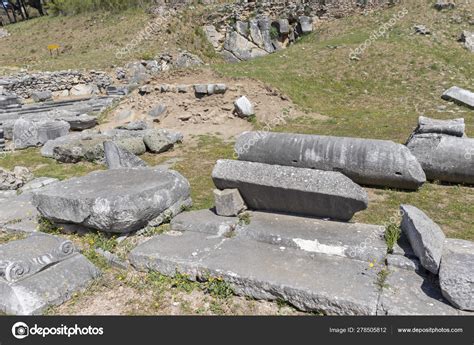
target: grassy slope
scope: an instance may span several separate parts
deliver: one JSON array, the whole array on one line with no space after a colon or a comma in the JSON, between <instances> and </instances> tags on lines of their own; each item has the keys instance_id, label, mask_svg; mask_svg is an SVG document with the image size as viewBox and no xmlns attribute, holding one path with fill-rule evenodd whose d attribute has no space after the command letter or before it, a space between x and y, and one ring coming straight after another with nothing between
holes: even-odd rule
<instances>
[{"instance_id":1,"label":"grassy slope","mask_svg":"<svg viewBox=\"0 0 474 345\"><path fill-rule=\"evenodd\" d=\"M356 16L320 25L316 33L307 37L291 48L263 58L239 64L222 64L215 68L227 76L256 78L279 88L301 107L331 117L326 121L315 120L310 117L296 119L274 130L292 132L388 139L403 143L416 125L418 116L423 114L437 118L465 117L468 134L474 135L474 111L448 103L440 99L441 92L453 85L474 89L474 56L460 46L456 39L463 28L468 28L468 18L474 16L473 10L459 5L456 10L441 13L431 8L431 1L403 1L401 5L387 11L373 13L367 16ZM451 236L474 240L474 189L461 186L450 186L427 183L417 194L390 190L368 189L372 196L369 209L356 215L355 220L383 224L396 214L400 203L411 203L426 211ZM349 60L349 53L368 38L371 34L405 6L409 13L394 26L388 35L379 39L364 52L359 61ZM424 24L432 30L433 36L413 35L414 24ZM457 16L463 20L461 24L452 23L452 18ZM446 112L439 112L438 106L447 106Z\"/></svg>"},{"instance_id":2,"label":"grassy slope","mask_svg":"<svg viewBox=\"0 0 474 345\"><path fill-rule=\"evenodd\" d=\"M199 29L199 20L195 20L205 11L204 6L197 6L193 9L187 9L178 16L174 16L162 26L162 33L150 36L149 40L139 40L141 35L150 23L155 22L153 18L140 9L129 10L116 14L103 12L87 13L71 16L46 16L7 26L11 36L3 39L0 44L0 75L10 73L10 68L27 68L31 70L53 70L86 68L91 69L107 69L114 65L122 65L135 59L150 59L163 52L176 50L176 46L195 52L208 59L215 59L215 54ZM59 56L50 56L47 46L51 44L59 44L61 48ZM130 54L125 56L116 55L118 50L128 46L132 48ZM135 45L133 39L138 39L141 44Z\"/></svg>"}]
</instances>

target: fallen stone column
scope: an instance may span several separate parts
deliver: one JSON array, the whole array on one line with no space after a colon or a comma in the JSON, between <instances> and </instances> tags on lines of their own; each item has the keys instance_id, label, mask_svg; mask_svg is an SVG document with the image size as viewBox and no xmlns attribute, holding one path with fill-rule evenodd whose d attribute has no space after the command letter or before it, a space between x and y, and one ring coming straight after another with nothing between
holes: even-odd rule
<instances>
[{"instance_id":1,"label":"fallen stone column","mask_svg":"<svg viewBox=\"0 0 474 345\"><path fill-rule=\"evenodd\" d=\"M368 202L366 191L341 173L264 164L260 163L226 160L218 160L211 175L217 188L222 189L238 189L247 206L252 209L290 213L348 221L356 212L367 208Z\"/></svg>"},{"instance_id":2,"label":"fallen stone column","mask_svg":"<svg viewBox=\"0 0 474 345\"><path fill-rule=\"evenodd\" d=\"M407 144L407 146L420 163L428 179L456 183L474 184L474 139L456 137L438 134L420 134L412 137Z\"/></svg>"},{"instance_id":3,"label":"fallen stone column","mask_svg":"<svg viewBox=\"0 0 474 345\"><path fill-rule=\"evenodd\" d=\"M339 171L359 184L406 189L418 189L426 180L425 174L417 160L405 146L390 141L342 137L307 135L287 133L245 132L237 139L235 150L240 160L331 171Z\"/></svg>"},{"instance_id":4,"label":"fallen stone column","mask_svg":"<svg viewBox=\"0 0 474 345\"><path fill-rule=\"evenodd\" d=\"M454 86L446 90L442 95L442 99L454 102L458 104L467 106L469 108L474 109L474 92L455 86Z\"/></svg>"}]
</instances>

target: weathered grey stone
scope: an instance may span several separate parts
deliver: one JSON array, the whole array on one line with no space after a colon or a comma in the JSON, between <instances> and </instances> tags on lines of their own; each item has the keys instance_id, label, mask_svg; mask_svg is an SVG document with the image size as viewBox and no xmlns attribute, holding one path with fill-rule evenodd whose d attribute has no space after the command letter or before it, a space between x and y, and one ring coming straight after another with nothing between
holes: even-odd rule
<instances>
[{"instance_id":1,"label":"weathered grey stone","mask_svg":"<svg viewBox=\"0 0 474 345\"><path fill-rule=\"evenodd\" d=\"M386 258L388 268L398 268L405 269L413 271L418 271L423 270L423 269L418 259L414 258L410 258L400 255L388 254Z\"/></svg>"},{"instance_id":2,"label":"weathered grey stone","mask_svg":"<svg viewBox=\"0 0 474 345\"><path fill-rule=\"evenodd\" d=\"M173 64L174 68L186 68L198 66L203 64L203 62L198 56L191 53L187 51L183 51L178 54Z\"/></svg>"},{"instance_id":3,"label":"weathered grey stone","mask_svg":"<svg viewBox=\"0 0 474 345\"><path fill-rule=\"evenodd\" d=\"M249 33L250 33L249 37L253 43L254 43L259 47L263 49L264 49L264 41L262 35L262 34L258 25L258 20L252 18L249 22Z\"/></svg>"},{"instance_id":4,"label":"weathered grey stone","mask_svg":"<svg viewBox=\"0 0 474 345\"><path fill-rule=\"evenodd\" d=\"M33 179L33 174L25 167L17 166L11 171L1 168L0 169L0 190L4 191L5 190L17 190L28 182Z\"/></svg>"},{"instance_id":5,"label":"weathered grey stone","mask_svg":"<svg viewBox=\"0 0 474 345\"><path fill-rule=\"evenodd\" d=\"M73 96L88 96L99 93L99 89L96 85L88 84L77 84L79 85L74 85L70 90L70 95Z\"/></svg>"},{"instance_id":6,"label":"weathered grey stone","mask_svg":"<svg viewBox=\"0 0 474 345\"><path fill-rule=\"evenodd\" d=\"M52 100L52 92L50 91L37 91L31 93L31 98L36 102L43 102L47 101Z\"/></svg>"},{"instance_id":7,"label":"weathered grey stone","mask_svg":"<svg viewBox=\"0 0 474 345\"><path fill-rule=\"evenodd\" d=\"M414 28L416 34L425 35L431 35L431 31L424 25L415 25Z\"/></svg>"},{"instance_id":8,"label":"weathered grey stone","mask_svg":"<svg viewBox=\"0 0 474 345\"><path fill-rule=\"evenodd\" d=\"M249 224L241 223L236 231L237 236L275 245L281 248L293 248L308 254L323 254L343 257L360 260L368 263L382 263L388 250L384 238L384 226L355 223L346 223L329 221L311 218L261 212L248 212L250 216Z\"/></svg>"},{"instance_id":9,"label":"weathered grey stone","mask_svg":"<svg viewBox=\"0 0 474 345\"><path fill-rule=\"evenodd\" d=\"M453 86L444 92L442 96L442 99L450 101L452 101L459 104L464 105L472 109L474 109L474 92L469 91L456 86Z\"/></svg>"},{"instance_id":10,"label":"weathered grey stone","mask_svg":"<svg viewBox=\"0 0 474 345\"><path fill-rule=\"evenodd\" d=\"M157 130L148 131L143 138L143 141L149 151L153 153L160 153L165 152L171 149L174 145L173 141L161 131Z\"/></svg>"},{"instance_id":11,"label":"weathered grey stone","mask_svg":"<svg viewBox=\"0 0 474 345\"><path fill-rule=\"evenodd\" d=\"M44 177L40 177L34 179L27 183L22 187L20 189L21 193L34 191L51 184L55 183L59 181L57 178Z\"/></svg>"},{"instance_id":12,"label":"weathered grey stone","mask_svg":"<svg viewBox=\"0 0 474 345\"><path fill-rule=\"evenodd\" d=\"M418 122L418 127L413 131L417 134L428 133L433 133L450 135L454 136L461 137L465 136L465 127L464 118L462 118L447 120L432 119L424 116L420 116Z\"/></svg>"},{"instance_id":13,"label":"weathered grey stone","mask_svg":"<svg viewBox=\"0 0 474 345\"><path fill-rule=\"evenodd\" d=\"M226 39L224 45L224 49L231 54L238 60L249 60L258 57L263 56L268 54L267 52L250 41L235 31L231 31L231 32L227 34Z\"/></svg>"},{"instance_id":14,"label":"weathered grey stone","mask_svg":"<svg viewBox=\"0 0 474 345\"><path fill-rule=\"evenodd\" d=\"M299 26L298 29L299 29L301 34L307 34L313 31L312 20L310 17L306 16L300 16L298 19Z\"/></svg>"},{"instance_id":15,"label":"weathered grey stone","mask_svg":"<svg viewBox=\"0 0 474 345\"><path fill-rule=\"evenodd\" d=\"M267 16L263 16L256 21L258 21L258 25L263 40L263 44L262 48L268 53L273 53L275 49L274 48L272 44L272 39L270 34L271 22L269 17Z\"/></svg>"},{"instance_id":16,"label":"weathered grey stone","mask_svg":"<svg viewBox=\"0 0 474 345\"><path fill-rule=\"evenodd\" d=\"M340 257L316 254L312 258L291 248L283 249L273 245L237 238L223 238L195 232L186 232L182 234L165 234L157 236L135 248L129 256L131 264L141 270L155 270L165 275L186 274L192 279L206 279L210 277L220 277L231 284L235 293L259 299L267 299L271 300L282 299L305 311L320 311L333 315L375 315L378 296L377 288L375 284L376 272L367 270L367 263Z\"/></svg>"},{"instance_id":17,"label":"weathered grey stone","mask_svg":"<svg viewBox=\"0 0 474 345\"><path fill-rule=\"evenodd\" d=\"M71 241L42 233L36 233L22 240L10 242L0 246L0 276L8 282L16 282L31 276L42 270L48 266L64 260L72 256L76 251L74 245Z\"/></svg>"},{"instance_id":18,"label":"weathered grey stone","mask_svg":"<svg viewBox=\"0 0 474 345\"><path fill-rule=\"evenodd\" d=\"M434 134L420 134L412 136L406 145L421 165L426 175L427 179L457 183L474 184L474 139L466 138L461 138L448 135Z\"/></svg>"},{"instance_id":19,"label":"weathered grey stone","mask_svg":"<svg viewBox=\"0 0 474 345\"><path fill-rule=\"evenodd\" d=\"M455 4L453 1L447 0L437 0L434 6L437 10L453 9L455 8Z\"/></svg>"},{"instance_id":20,"label":"weathered grey stone","mask_svg":"<svg viewBox=\"0 0 474 345\"><path fill-rule=\"evenodd\" d=\"M86 288L88 284L100 274L97 268L86 259L82 254L76 253L72 242L48 235L42 234L35 234L25 239L8 243L0 246L0 252L2 271L0 278L0 310L6 314L23 315L40 314L50 306L60 304L69 299L74 293Z\"/></svg>"},{"instance_id":21,"label":"weathered grey stone","mask_svg":"<svg viewBox=\"0 0 474 345\"><path fill-rule=\"evenodd\" d=\"M2 229L8 232L32 232L36 231L38 226L37 217L39 214L36 208L32 203L32 193L26 192L11 198L9 198L0 202L0 225Z\"/></svg>"},{"instance_id":22,"label":"weathered grey stone","mask_svg":"<svg viewBox=\"0 0 474 345\"><path fill-rule=\"evenodd\" d=\"M155 119L156 119L166 114L167 110L167 109L166 105L162 104L158 104L158 105L153 107L148 113L149 116Z\"/></svg>"},{"instance_id":23,"label":"weathered grey stone","mask_svg":"<svg viewBox=\"0 0 474 345\"><path fill-rule=\"evenodd\" d=\"M248 22L240 21L236 21L235 26L235 30L241 35L246 37L248 35L249 31L249 24Z\"/></svg>"},{"instance_id":24,"label":"weathered grey stone","mask_svg":"<svg viewBox=\"0 0 474 345\"><path fill-rule=\"evenodd\" d=\"M235 151L239 159L249 161L331 171L338 171L351 178L354 182L365 185L371 185L405 189L416 189L426 181L425 175L418 161L405 146L389 141L342 137L322 136L285 133L257 132L246 132L239 136L235 145Z\"/></svg>"},{"instance_id":25,"label":"weathered grey stone","mask_svg":"<svg viewBox=\"0 0 474 345\"><path fill-rule=\"evenodd\" d=\"M148 129L149 127L149 126L146 121L141 120L137 120L139 121L133 121L123 125L116 127L119 129L123 129L131 131L144 130Z\"/></svg>"},{"instance_id":26,"label":"weathered grey stone","mask_svg":"<svg viewBox=\"0 0 474 345\"><path fill-rule=\"evenodd\" d=\"M457 308L469 311L474 311L474 243L469 241L457 239L447 239L444 244L444 247L439 274L440 285L443 296L453 305Z\"/></svg>"},{"instance_id":27,"label":"weathered grey stone","mask_svg":"<svg viewBox=\"0 0 474 345\"><path fill-rule=\"evenodd\" d=\"M223 41L225 36L221 33L217 31L214 25L206 25L202 27L207 39L215 49L219 49Z\"/></svg>"},{"instance_id":28,"label":"weathered grey stone","mask_svg":"<svg viewBox=\"0 0 474 345\"><path fill-rule=\"evenodd\" d=\"M207 95L208 91L207 84L197 84L193 85L196 95Z\"/></svg>"},{"instance_id":29,"label":"weathered grey stone","mask_svg":"<svg viewBox=\"0 0 474 345\"><path fill-rule=\"evenodd\" d=\"M445 239L445 235L439 226L430 219L424 212L413 206L409 205L402 205L400 207L402 214L401 230L406 234L415 254L416 254L420 261L422 266L431 272L437 274L439 270L439 266L443 249L443 243Z\"/></svg>"},{"instance_id":30,"label":"weathered grey stone","mask_svg":"<svg viewBox=\"0 0 474 345\"><path fill-rule=\"evenodd\" d=\"M81 131L87 129L93 128L94 127L98 124L97 117L86 114L79 114L81 115L65 117L61 118L64 122L65 121L70 124L70 129L74 131Z\"/></svg>"},{"instance_id":31,"label":"weathered grey stone","mask_svg":"<svg viewBox=\"0 0 474 345\"><path fill-rule=\"evenodd\" d=\"M183 212L171 220L171 230L185 232L185 231L198 232L221 237L229 236L235 229L239 221L238 217L224 217L218 215L211 210L206 209L197 211Z\"/></svg>"},{"instance_id":32,"label":"weathered grey stone","mask_svg":"<svg viewBox=\"0 0 474 345\"><path fill-rule=\"evenodd\" d=\"M465 30L465 31L462 32L460 39L460 41L464 43L465 48L469 50L470 52L474 52L474 32L470 32Z\"/></svg>"},{"instance_id":33,"label":"weathered grey stone","mask_svg":"<svg viewBox=\"0 0 474 345\"><path fill-rule=\"evenodd\" d=\"M288 35L290 32L290 27L288 19L278 19L277 24L278 24L278 28L280 35Z\"/></svg>"},{"instance_id":34,"label":"weathered grey stone","mask_svg":"<svg viewBox=\"0 0 474 345\"><path fill-rule=\"evenodd\" d=\"M241 96L241 97L237 99L234 103L235 109L236 114L240 117L244 118L249 117L255 114L254 108L252 103L250 101L246 96Z\"/></svg>"},{"instance_id":35,"label":"weathered grey stone","mask_svg":"<svg viewBox=\"0 0 474 345\"><path fill-rule=\"evenodd\" d=\"M367 194L362 188L340 173L264 164L260 163L226 160L218 160L212 174L213 181L218 189L238 189L248 207L257 210L284 212L319 217L326 217L346 221L351 219L354 213L367 208Z\"/></svg>"},{"instance_id":36,"label":"weathered grey stone","mask_svg":"<svg viewBox=\"0 0 474 345\"><path fill-rule=\"evenodd\" d=\"M21 107L22 102L21 101L19 97L15 95L0 95L0 107L2 108L15 107Z\"/></svg>"},{"instance_id":37,"label":"weathered grey stone","mask_svg":"<svg viewBox=\"0 0 474 345\"><path fill-rule=\"evenodd\" d=\"M29 147L41 146L49 140L52 140L65 135L69 133L70 126L67 122L63 121L46 120L38 122L31 121L21 118L17 120L16 119L13 130L13 140L16 149L23 149Z\"/></svg>"},{"instance_id":38,"label":"weathered grey stone","mask_svg":"<svg viewBox=\"0 0 474 345\"><path fill-rule=\"evenodd\" d=\"M411 270L392 268L385 282L385 286L382 290L377 311L377 315L454 315L460 315L459 311L452 307L443 297L435 279L431 276L425 276Z\"/></svg>"},{"instance_id":39,"label":"weathered grey stone","mask_svg":"<svg viewBox=\"0 0 474 345\"><path fill-rule=\"evenodd\" d=\"M218 190L216 189L213 191L215 203L216 213L221 216L236 216L242 211L246 208L245 204L238 190L239 189L234 189Z\"/></svg>"},{"instance_id":40,"label":"weathered grey stone","mask_svg":"<svg viewBox=\"0 0 474 345\"><path fill-rule=\"evenodd\" d=\"M145 153L146 151L146 147L144 142L142 138L138 137L124 137L126 138L116 139L114 141L119 147L128 151L136 155L141 155Z\"/></svg>"},{"instance_id":41,"label":"weathered grey stone","mask_svg":"<svg viewBox=\"0 0 474 345\"><path fill-rule=\"evenodd\" d=\"M56 223L68 223L75 224L88 228L115 233L123 233L141 229L167 209L177 203L188 201L190 193L190 187L188 181L181 175L175 171L156 168L126 168L94 172L82 177L73 178L42 189L34 194L34 203L41 214Z\"/></svg>"},{"instance_id":42,"label":"weathered grey stone","mask_svg":"<svg viewBox=\"0 0 474 345\"><path fill-rule=\"evenodd\" d=\"M146 167L147 165L144 161L132 153L120 147L112 141L105 141L103 144L106 163L108 168L111 169L132 168L135 167Z\"/></svg>"}]
</instances>

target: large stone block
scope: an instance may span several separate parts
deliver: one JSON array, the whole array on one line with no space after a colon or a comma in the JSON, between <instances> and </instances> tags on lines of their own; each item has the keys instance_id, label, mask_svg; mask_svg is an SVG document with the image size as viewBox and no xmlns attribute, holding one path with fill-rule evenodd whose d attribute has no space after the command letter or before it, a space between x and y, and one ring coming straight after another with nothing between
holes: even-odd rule
<instances>
[{"instance_id":1,"label":"large stone block","mask_svg":"<svg viewBox=\"0 0 474 345\"><path fill-rule=\"evenodd\" d=\"M426 181L425 174L417 160L405 146L390 141L340 137L309 135L286 133L252 132L245 132L236 140L235 151L240 161L241 160L298 167L341 172L358 184L407 189L416 189Z\"/></svg>"},{"instance_id":2,"label":"large stone block","mask_svg":"<svg viewBox=\"0 0 474 345\"><path fill-rule=\"evenodd\" d=\"M428 315L460 315L461 313L450 305L443 297L436 281L433 277L420 274L412 270L392 268L390 268L389 274L384 283L385 285L382 290L377 311L377 315L390 315L394 316L401 315L413 316Z\"/></svg>"},{"instance_id":3,"label":"large stone block","mask_svg":"<svg viewBox=\"0 0 474 345\"><path fill-rule=\"evenodd\" d=\"M68 134L70 127L69 123L62 121L47 120L36 122L21 118L16 120L13 129L13 141L16 149L23 149L29 147L41 146L48 141Z\"/></svg>"},{"instance_id":4,"label":"large stone block","mask_svg":"<svg viewBox=\"0 0 474 345\"><path fill-rule=\"evenodd\" d=\"M443 243L445 239L445 235L439 226L435 223L423 212L414 206L408 205L401 205L402 219L401 226L401 230L406 234L415 254L419 259L422 266L431 272L437 274L439 270L439 266L443 249Z\"/></svg>"},{"instance_id":5,"label":"large stone block","mask_svg":"<svg viewBox=\"0 0 474 345\"><path fill-rule=\"evenodd\" d=\"M469 91L456 86L454 86L446 90L442 95L442 99L455 102L455 103L459 104L464 105L472 109L474 109L474 92Z\"/></svg>"},{"instance_id":6,"label":"large stone block","mask_svg":"<svg viewBox=\"0 0 474 345\"><path fill-rule=\"evenodd\" d=\"M434 133L450 135L454 136L461 137L465 136L465 127L464 118L460 118L447 120L432 119L424 116L420 116L418 122L418 126L415 131L416 134L429 133Z\"/></svg>"},{"instance_id":7,"label":"large stone block","mask_svg":"<svg viewBox=\"0 0 474 345\"><path fill-rule=\"evenodd\" d=\"M311 218L262 212L249 212L249 219L248 224L241 224L237 227L236 235L241 237L275 245L279 247L292 248L311 255L316 254L323 254L348 258L374 263L383 263L387 252L387 246L384 239L384 227L375 225L352 223L337 222Z\"/></svg>"},{"instance_id":8,"label":"large stone block","mask_svg":"<svg viewBox=\"0 0 474 345\"><path fill-rule=\"evenodd\" d=\"M474 184L474 139L466 138L461 138L453 136L440 134L419 134L412 136L407 145L407 146L422 166L428 179L456 183Z\"/></svg>"},{"instance_id":9,"label":"large stone block","mask_svg":"<svg viewBox=\"0 0 474 345\"><path fill-rule=\"evenodd\" d=\"M443 296L455 307L463 310L474 311L474 243L469 241L456 239L447 239L444 244L444 247L439 274L440 285Z\"/></svg>"},{"instance_id":10,"label":"large stone block","mask_svg":"<svg viewBox=\"0 0 474 345\"><path fill-rule=\"evenodd\" d=\"M238 189L248 207L255 210L273 211L336 219L346 221L351 219L355 212L365 209L368 203L366 191L340 173L290 167L249 162L226 160L218 160L211 175L217 188L222 189Z\"/></svg>"},{"instance_id":11,"label":"large stone block","mask_svg":"<svg viewBox=\"0 0 474 345\"><path fill-rule=\"evenodd\" d=\"M333 315L375 315L378 297L378 291L375 282L377 278L375 270L368 270L368 263L341 257L315 254L312 258L291 248L282 249L274 245L238 238L223 238L197 232L186 232L181 234L176 233L159 235L136 247L129 256L132 265L141 270L155 270L163 274L173 276L177 272L188 275L190 279L206 279L210 277L220 277L233 286L234 293L259 299L277 300L282 299L305 311L320 311Z\"/></svg>"},{"instance_id":12,"label":"large stone block","mask_svg":"<svg viewBox=\"0 0 474 345\"><path fill-rule=\"evenodd\" d=\"M144 161L132 153L126 150L121 148L112 141L105 141L103 144L106 163L109 169L131 168L136 167L146 167L147 165Z\"/></svg>"},{"instance_id":13,"label":"large stone block","mask_svg":"<svg viewBox=\"0 0 474 345\"><path fill-rule=\"evenodd\" d=\"M170 208L179 209L179 204L187 205L190 198L190 187L188 181L181 175L175 171L156 168L125 168L105 171L97 171L84 176L67 180L45 188L34 194L34 202L41 214L56 223L78 225L85 228L94 229L114 233L125 233L140 229L152 222L164 212Z\"/></svg>"},{"instance_id":14,"label":"large stone block","mask_svg":"<svg viewBox=\"0 0 474 345\"><path fill-rule=\"evenodd\" d=\"M101 272L82 255L76 252L72 242L46 234L33 234L25 239L11 242L0 246L0 310L6 314L23 315L39 314L50 306L59 304L70 298L75 293L85 288Z\"/></svg>"}]
</instances>

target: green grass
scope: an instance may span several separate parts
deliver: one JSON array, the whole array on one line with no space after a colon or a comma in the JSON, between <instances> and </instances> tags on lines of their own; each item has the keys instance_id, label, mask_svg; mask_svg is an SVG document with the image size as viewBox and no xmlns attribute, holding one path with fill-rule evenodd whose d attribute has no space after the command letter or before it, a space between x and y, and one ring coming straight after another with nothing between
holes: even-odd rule
<instances>
[{"instance_id":1,"label":"green grass","mask_svg":"<svg viewBox=\"0 0 474 345\"><path fill-rule=\"evenodd\" d=\"M36 177L40 177L44 176L53 178L64 179L76 176L81 176L93 171L98 170L105 169L104 166L86 162L82 162L75 164L66 164L60 163L53 159L42 157L38 148L30 148L25 150L21 150L0 154L0 167L11 170L16 166L23 166L28 168Z\"/></svg>"},{"instance_id":2,"label":"green grass","mask_svg":"<svg viewBox=\"0 0 474 345\"><path fill-rule=\"evenodd\" d=\"M71 15L87 12L108 11L116 13L122 12L129 9L136 8L146 9L155 1L149 0L56 0L49 4L49 10L52 14Z\"/></svg>"}]
</instances>

